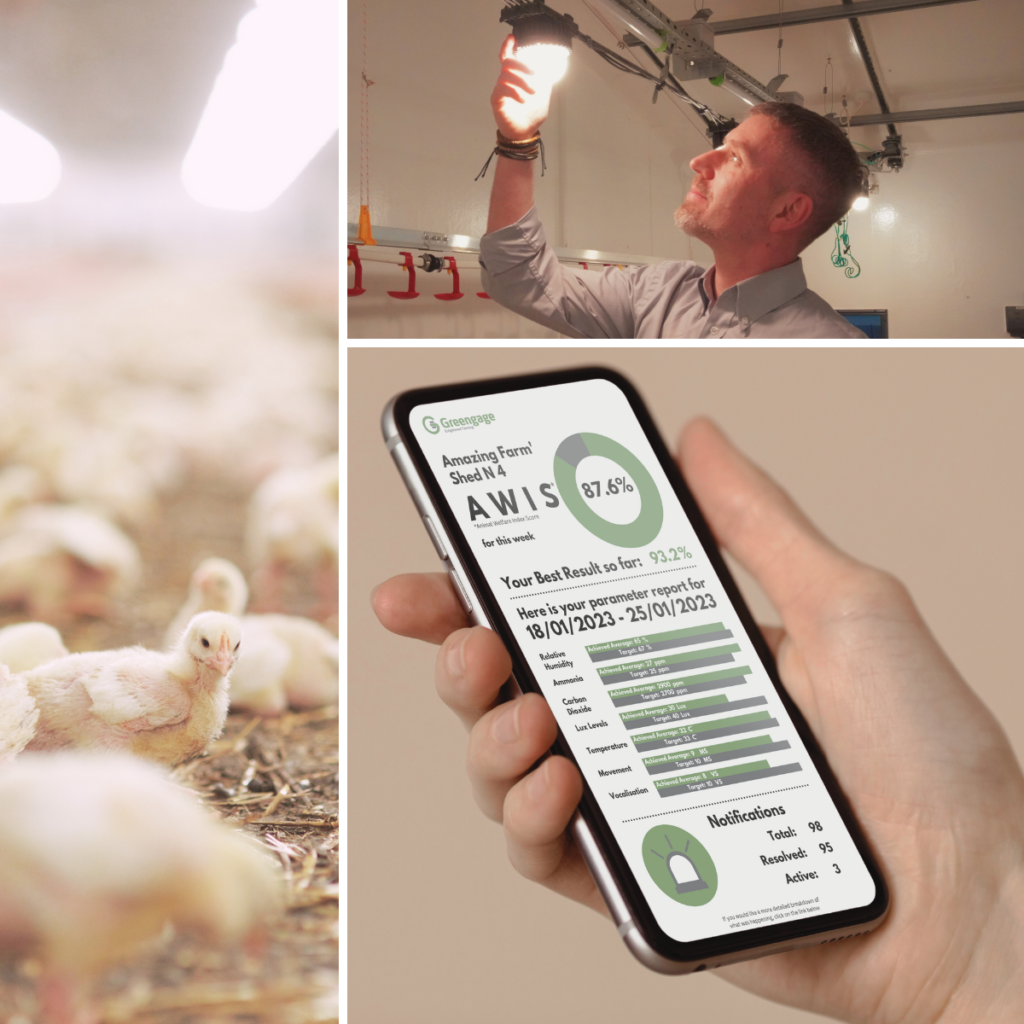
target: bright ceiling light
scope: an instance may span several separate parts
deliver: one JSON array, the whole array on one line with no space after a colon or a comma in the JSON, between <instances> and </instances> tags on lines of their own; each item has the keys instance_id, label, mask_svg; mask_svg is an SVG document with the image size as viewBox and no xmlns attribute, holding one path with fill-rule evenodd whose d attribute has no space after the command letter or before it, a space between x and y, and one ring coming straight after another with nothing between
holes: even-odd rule
<instances>
[{"instance_id":1,"label":"bright ceiling light","mask_svg":"<svg viewBox=\"0 0 1024 1024\"><path fill-rule=\"evenodd\" d=\"M861 194L854 200L852 208L858 211L862 211L868 208L870 201L868 196L864 194Z\"/></svg>"},{"instance_id":2,"label":"bright ceiling light","mask_svg":"<svg viewBox=\"0 0 1024 1024\"><path fill-rule=\"evenodd\" d=\"M56 148L41 135L5 112L0 111L0 203L10 204L35 202L47 198L55 189L61 177L61 162Z\"/></svg>"},{"instance_id":3,"label":"bright ceiling light","mask_svg":"<svg viewBox=\"0 0 1024 1024\"><path fill-rule=\"evenodd\" d=\"M566 19L561 15L547 7L543 2L532 2L504 8L498 20L509 23L516 40L515 55L537 76L542 79L550 86L562 78L565 73L571 48L572 34Z\"/></svg>"},{"instance_id":4,"label":"bright ceiling light","mask_svg":"<svg viewBox=\"0 0 1024 1024\"><path fill-rule=\"evenodd\" d=\"M267 208L294 180L339 127L338 36L338 5L336 0L257 0L257 7L245 15L239 24L236 44L228 51L182 167L182 180L187 193L198 202L220 208L251 211Z\"/></svg>"}]
</instances>

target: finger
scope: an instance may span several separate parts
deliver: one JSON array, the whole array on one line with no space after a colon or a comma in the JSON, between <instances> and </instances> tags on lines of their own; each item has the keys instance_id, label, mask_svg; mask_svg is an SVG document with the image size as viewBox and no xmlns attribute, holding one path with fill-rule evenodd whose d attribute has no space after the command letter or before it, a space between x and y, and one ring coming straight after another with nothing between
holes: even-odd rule
<instances>
[{"instance_id":1,"label":"finger","mask_svg":"<svg viewBox=\"0 0 1024 1024\"><path fill-rule=\"evenodd\" d=\"M451 633L468 625L469 621L454 593L445 573L405 574L393 577L378 586L371 594L371 604L378 619L385 628L400 635L439 644Z\"/></svg>"},{"instance_id":2,"label":"finger","mask_svg":"<svg viewBox=\"0 0 1024 1024\"><path fill-rule=\"evenodd\" d=\"M499 53L499 60L503 63L513 57L515 46L515 36L511 32L502 42Z\"/></svg>"},{"instance_id":3,"label":"finger","mask_svg":"<svg viewBox=\"0 0 1024 1024\"><path fill-rule=\"evenodd\" d=\"M501 641L491 630L479 626L456 630L444 642L438 652L435 668L435 681L437 690L443 701L457 714L467 727L471 727L497 703L500 689L511 674L511 660Z\"/></svg>"},{"instance_id":4,"label":"finger","mask_svg":"<svg viewBox=\"0 0 1024 1024\"><path fill-rule=\"evenodd\" d=\"M785 635L785 629L780 626L767 625L759 624L758 628L764 637L766 642L774 657L778 660L780 648Z\"/></svg>"},{"instance_id":5,"label":"finger","mask_svg":"<svg viewBox=\"0 0 1024 1024\"><path fill-rule=\"evenodd\" d=\"M498 86L510 85L529 95L534 95L537 91L531 84L530 79L532 72L524 65L518 62L512 61L505 65L501 75L498 80Z\"/></svg>"},{"instance_id":6,"label":"finger","mask_svg":"<svg viewBox=\"0 0 1024 1024\"><path fill-rule=\"evenodd\" d=\"M824 537L784 491L734 447L711 421L699 417L687 425L680 438L680 466L716 537L757 580L790 629L818 619L822 603L844 575L861 567L837 549Z\"/></svg>"},{"instance_id":7,"label":"finger","mask_svg":"<svg viewBox=\"0 0 1024 1024\"><path fill-rule=\"evenodd\" d=\"M503 803L509 790L549 749L557 737L557 724L547 703L539 694L529 693L499 706L481 717L472 729L467 757L467 767L477 804L486 815L496 821L502 821Z\"/></svg>"},{"instance_id":8,"label":"finger","mask_svg":"<svg viewBox=\"0 0 1024 1024\"><path fill-rule=\"evenodd\" d=\"M516 86L508 83L498 82L495 87L492 93L492 103L497 103L504 99L510 99L518 104L526 104L527 98L522 89L517 88Z\"/></svg>"},{"instance_id":9,"label":"finger","mask_svg":"<svg viewBox=\"0 0 1024 1024\"><path fill-rule=\"evenodd\" d=\"M582 781L578 770L569 760L559 756L546 758L543 764L510 789L505 800L503 817L509 859L518 872L530 880L550 884L561 866L569 844L566 829L582 795Z\"/></svg>"}]
</instances>

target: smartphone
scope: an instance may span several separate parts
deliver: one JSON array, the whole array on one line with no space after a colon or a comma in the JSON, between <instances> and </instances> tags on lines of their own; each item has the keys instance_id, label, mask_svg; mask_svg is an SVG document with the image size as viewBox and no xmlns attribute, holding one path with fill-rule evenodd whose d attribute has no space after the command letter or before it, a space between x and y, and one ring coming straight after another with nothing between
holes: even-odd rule
<instances>
[{"instance_id":1,"label":"smartphone","mask_svg":"<svg viewBox=\"0 0 1024 1024\"><path fill-rule=\"evenodd\" d=\"M585 791L570 827L625 943L642 964L662 973L684 973L860 934L881 924L889 905L885 881L822 752L779 679L774 660L714 542L712 534L636 391L621 374L597 367L425 388L397 395L383 412L384 438L461 603L473 621L498 633L513 659L512 689L541 693L552 709L560 730L553 751L576 762Z\"/></svg>"}]
</instances>

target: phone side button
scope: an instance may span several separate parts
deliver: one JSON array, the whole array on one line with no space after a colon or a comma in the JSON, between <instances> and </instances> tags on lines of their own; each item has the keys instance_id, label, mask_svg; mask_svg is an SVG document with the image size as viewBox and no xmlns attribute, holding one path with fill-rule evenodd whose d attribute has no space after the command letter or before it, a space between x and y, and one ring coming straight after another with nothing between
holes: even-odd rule
<instances>
[{"instance_id":1,"label":"phone side button","mask_svg":"<svg viewBox=\"0 0 1024 1024\"><path fill-rule=\"evenodd\" d=\"M423 520L428 533L438 555L442 560L447 562L450 559L445 545L441 538L440 534L429 516L423 515Z\"/></svg>"},{"instance_id":2,"label":"phone side button","mask_svg":"<svg viewBox=\"0 0 1024 1024\"><path fill-rule=\"evenodd\" d=\"M467 614L471 614L473 610L473 605L468 592L456 571L449 565L447 565L447 573L453 585L460 602Z\"/></svg>"}]
</instances>

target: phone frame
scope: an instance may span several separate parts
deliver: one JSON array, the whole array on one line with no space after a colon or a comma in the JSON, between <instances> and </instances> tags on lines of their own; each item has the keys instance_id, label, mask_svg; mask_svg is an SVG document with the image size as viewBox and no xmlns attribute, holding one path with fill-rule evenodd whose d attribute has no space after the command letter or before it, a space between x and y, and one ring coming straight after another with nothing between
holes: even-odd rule
<instances>
[{"instance_id":1,"label":"phone frame","mask_svg":"<svg viewBox=\"0 0 1024 1024\"><path fill-rule=\"evenodd\" d=\"M609 381L622 391L648 439L728 598L731 602L875 884L875 899L866 906L684 942L672 939L660 928L587 782L571 830L627 946L644 965L662 973L685 973L861 934L882 924L889 907L888 887L869 844L808 725L781 683L774 659L723 558L710 529L635 387L620 373L599 365L415 389L398 394L386 407L381 420L385 441L454 585L455 592L472 620L493 630L504 643L512 659L513 670L508 697L517 689L543 694L473 552L409 425L409 413L419 405L598 379ZM579 765L561 729L551 750Z\"/></svg>"}]
</instances>

